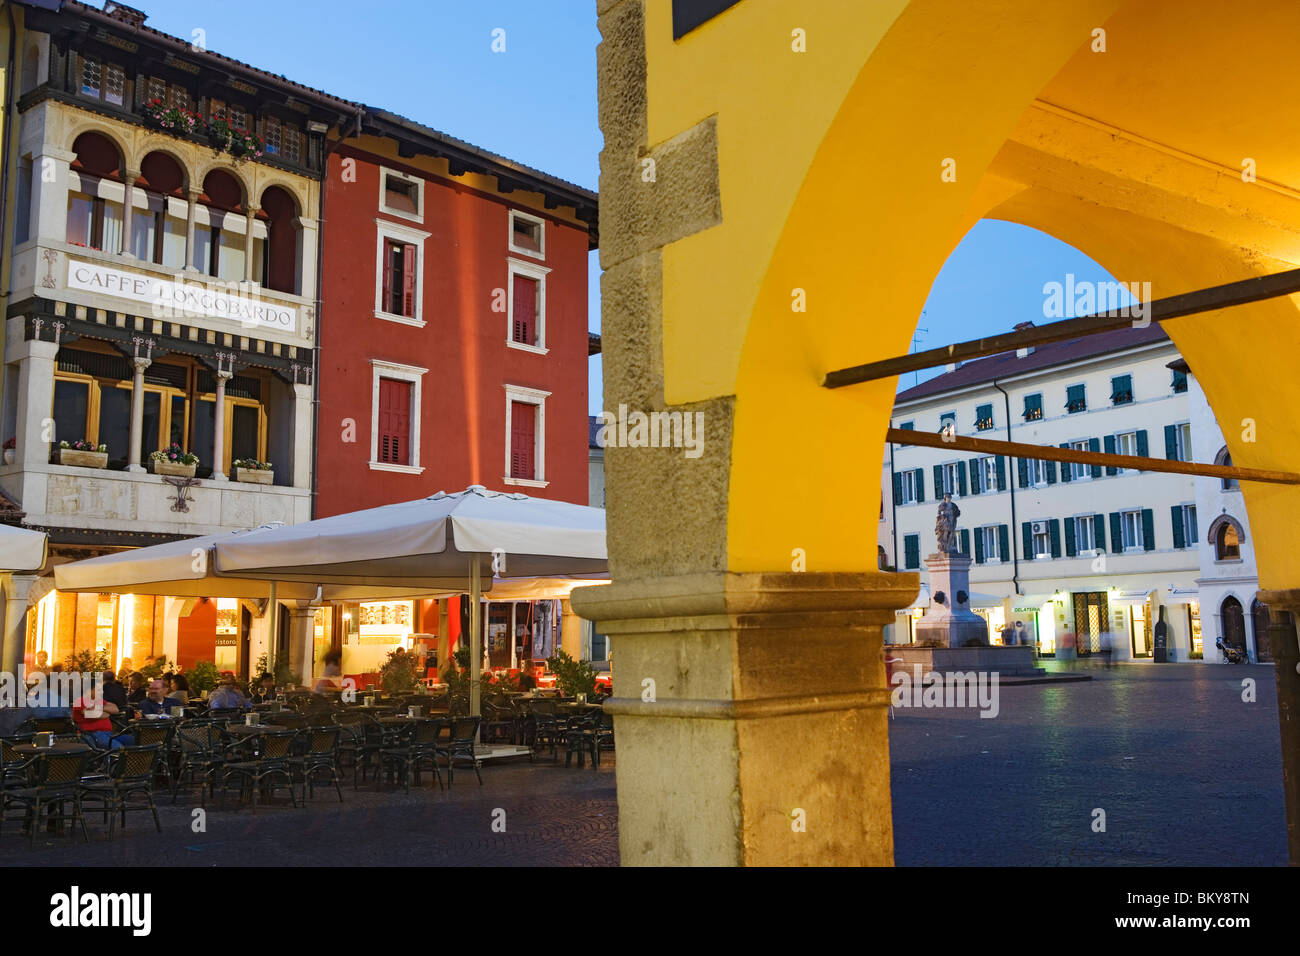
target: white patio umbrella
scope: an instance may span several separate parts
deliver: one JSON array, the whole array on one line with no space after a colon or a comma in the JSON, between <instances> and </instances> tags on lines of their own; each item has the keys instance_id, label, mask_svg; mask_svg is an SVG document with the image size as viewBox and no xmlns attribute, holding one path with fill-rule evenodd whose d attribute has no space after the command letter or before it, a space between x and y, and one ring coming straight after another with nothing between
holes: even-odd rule
<instances>
[{"instance_id":1,"label":"white patio umbrella","mask_svg":"<svg viewBox=\"0 0 1300 956\"><path fill-rule=\"evenodd\" d=\"M25 572L39 571L44 565L47 555L47 535L42 532L0 524L0 571L10 571Z\"/></svg>"},{"instance_id":2,"label":"white patio umbrella","mask_svg":"<svg viewBox=\"0 0 1300 956\"><path fill-rule=\"evenodd\" d=\"M604 509L497 492L476 485L452 495L441 492L424 499L382 506L216 542L213 555L218 574L365 586L377 581L388 587L425 587L429 589L467 591L471 600L471 713L479 714L479 678L481 663L480 603L485 576L490 591L493 571L513 578L599 575L607 571Z\"/></svg>"}]
</instances>

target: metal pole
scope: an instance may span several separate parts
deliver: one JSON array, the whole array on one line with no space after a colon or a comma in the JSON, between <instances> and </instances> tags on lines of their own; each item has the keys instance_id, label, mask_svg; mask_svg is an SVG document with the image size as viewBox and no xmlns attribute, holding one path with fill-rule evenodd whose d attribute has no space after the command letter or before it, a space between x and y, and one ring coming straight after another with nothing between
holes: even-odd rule
<instances>
[{"instance_id":1,"label":"metal pole","mask_svg":"<svg viewBox=\"0 0 1300 956\"><path fill-rule=\"evenodd\" d=\"M471 558L470 579L471 584L470 627L471 634L470 649L470 716L479 716L481 712L481 688L480 684L482 648L481 619L481 592L480 569L477 554Z\"/></svg>"},{"instance_id":2,"label":"metal pole","mask_svg":"<svg viewBox=\"0 0 1300 956\"><path fill-rule=\"evenodd\" d=\"M268 667L268 672L274 675L277 652L278 624L277 581L270 581L267 612L270 617L267 655Z\"/></svg>"}]
</instances>

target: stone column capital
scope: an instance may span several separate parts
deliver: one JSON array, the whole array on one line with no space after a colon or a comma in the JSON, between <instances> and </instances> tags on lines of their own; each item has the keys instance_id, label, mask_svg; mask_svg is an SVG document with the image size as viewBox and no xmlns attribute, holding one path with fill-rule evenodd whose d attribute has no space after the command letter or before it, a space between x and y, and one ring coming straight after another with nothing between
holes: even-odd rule
<instances>
[{"instance_id":1,"label":"stone column capital","mask_svg":"<svg viewBox=\"0 0 1300 956\"><path fill-rule=\"evenodd\" d=\"M143 358L137 357L132 359L132 364L136 374L142 374L152 365L152 360L148 358Z\"/></svg>"}]
</instances>

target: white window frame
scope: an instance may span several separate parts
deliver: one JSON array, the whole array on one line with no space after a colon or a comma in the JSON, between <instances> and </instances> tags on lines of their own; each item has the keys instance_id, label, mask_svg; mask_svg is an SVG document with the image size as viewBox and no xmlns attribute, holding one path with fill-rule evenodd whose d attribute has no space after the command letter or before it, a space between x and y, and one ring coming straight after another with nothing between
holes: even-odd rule
<instances>
[{"instance_id":1,"label":"white window frame","mask_svg":"<svg viewBox=\"0 0 1300 956\"><path fill-rule=\"evenodd\" d=\"M549 350L546 345L546 277L552 269L532 262L525 262L507 256L507 314L506 343L508 347L541 355L547 354ZM538 282L538 298L536 319L537 331L537 344L520 343L513 340L513 326L514 280L515 275L520 275Z\"/></svg>"},{"instance_id":2,"label":"white window frame","mask_svg":"<svg viewBox=\"0 0 1300 956\"><path fill-rule=\"evenodd\" d=\"M1070 463L1071 471L1071 480L1086 480L1091 479L1091 466L1079 463ZM1071 450L1082 451L1086 452L1090 450L1089 442L1086 438L1082 440L1072 441L1068 444Z\"/></svg>"},{"instance_id":3,"label":"white window frame","mask_svg":"<svg viewBox=\"0 0 1300 956\"><path fill-rule=\"evenodd\" d=\"M1097 549L1094 520L1094 515L1076 515L1072 519L1075 525L1075 556L1095 556ZM1086 548L1081 545L1084 528L1089 543Z\"/></svg>"},{"instance_id":4,"label":"white window frame","mask_svg":"<svg viewBox=\"0 0 1300 956\"><path fill-rule=\"evenodd\" d=\"M1179 461L1188 462L1192 460L1192 438L1190 421L1174 424L1175 432L1175 442Z\"/></svg>"},{"instance_id":5,"label":"white window frame","mask_svg":"<svg viewBox=\"0 0 1300 956\"><path fill-rule=\"evenodd\" d=\"M1188 526L1188 508L1194 513L1196 510L1196 505L1193 501L1192 503L1184 503L1180 505L1180 516L1182 521L1185 549L1193 549L1198 548L1199 528L1194 530Z\"/></svg>"},{"instance_id":6,"label":"white window frame","mask_svg":"<svg viewBox=\"0 0 1300 956\"><path fill-rule=\"evenodd\" d=\"M416 176L388 167L380 166L378 208L384 214L416 222L423 223L425 210L424 199L424 180L420 177ZM390 175L416 186L416 197L417 213L413 214L404 210L391 207L386 204L386 180Z\"/></svg>"},{"instance_id":7,"label":"white window frame","mask_svg":"<svg viewBox=\"0 0 1300 956\"><path fill-rule=\"evenodd\" d=\"M510 252L515 253L539 260L545 261L545 219L516 209L509 209L507 224L507 244ZM514 244L514 222L516 218L520 219L538 226L539 250L533 250Z\"/></svg>"},{"instance_id":8,"label":"white window frame","mask_svg":"<svg viewBox=\"0 0 1300 956\"><path fill-rule=\"evenodd\" d=\"M949 494L954 498L960 497L960 471L965 465L961 462L948 462L941 465L941 471L942 487L936 491L936 496L941 502L943 494ZM951 474L951 489L947 488Z\"/></svg>"},{"instance_id":9,"label":"white window frame","mask_svg":"<svg viewBox=\"0 0 1300 956\"><path fill-rule=\"evenodd\" d=\"M904 505L915 504L917 500L916 495L916 474L914 470L906 470L899 473L900 477L900 492L901 492L899 504Z\"/></svg>"},{"instance_id":10,"label":"white window frame","mask_svg":"<svg viewBox=\"0 0 1300 956\"><path fill-rule=\"evenodd\" d=\"M1047 484L1047 465L1043 460L1037 459L1027 459L1027 465L1029 484L1030 487L1045 487Z\"/></svg>"},{"instance_id":11,"label":"white window frame","mask_svg":"<svg viewBox=\"0 0 1300 956\"><path fill-rule=\"evenodd\" d=\"M1137 456L1137 429L1114 434L1115 441L1116 454ZM1131 451L1126 451L1121 441L1125 436L1132 436L1132 442ZM1116 474L1123 474L1135 471L1133 469L1125 468L1119 468Z\"/></svg>"},{"instance_id":12,"label":"white window frame","mask_svg":"<svg viewBox=\"0 0 1300 956\"><path fill-rule=\"evenodd\" d=\"M999 541L999 525L988 525L977 528L977 533L983 536L984 564L997 564L1002 562L1003 558L1000 552Z\"/></svg>"},{"instance_id":13,"label":"white window frame","mask_svg":"<svg viewBox=\"0 0 1300 956\"><path fill-rule=\"evenodd\" d=\"M1145 551L1142 522L1142 514L1141 509L1128 509L1120 512L1121 520L1121 543L1123 553L1133 553ZM1125 540L1125 534L1129 526L1129 516L1133 516L1134 538L1134 545L1129 545Z\"/></svg>"},{"instance_id":14,"label":"white window frame","mask_svg":"<svg viewBox=\"0 0 1300 956\"><path fill-rule=\"evenodd\" d=\"M425 469L420 464L420 430L421 384L423 376L429 369L375 359L371 359L372 373L372 402L370 454L369 466L371 470L420 475ZM379 402L380 382L382 378L390 379L412 383L409 442L410 446L410 464L404 465L378 461Z\"/></svg>"},{"instance_id":15,"label":"white window frame","mask_svg":"<svg viewBox=\"0 0 1300 956\"><path fill-rule=\"evenodd\" d=\"M1033 557L1034 560L1045 560L1052 559L1050 531L1045 531L1040 533L1032 534L1031 538L1034 552ZM1039 539L1042 538L1042 549L1039 548Z\"/></svg>"},{"instance_id":16,"label":"white window frame","mask_svg":"<svg viewBox=\"0 0 1300 956\"><path fill-rule=\"evenodd\" d=\"M423 303L423 282L425 249L424 244L431 234L396 223L377 218L375 293L374 318L422 328L428 323L422 318ZM415 315L410 317L388 312L383 308L383 287L385 242L390 239L398 242L415 245L416 251Z\"/></svg>"},{"instance_id":17,"label":"white window frame","mask_svg":"<svg viewBox=\"0 0 1300 956\"><path fill-rule=\"evenodd\" d=\"M507 485L541 488L547 487L549 483L545 477L545 402L552 392L513 385L504 385L506 402L505 413L505 445L503 483ZM514 401L536 406L534 457L536 479L521 479L510 477L511 468L512 408Z\"/></svg>"}]
</instances>

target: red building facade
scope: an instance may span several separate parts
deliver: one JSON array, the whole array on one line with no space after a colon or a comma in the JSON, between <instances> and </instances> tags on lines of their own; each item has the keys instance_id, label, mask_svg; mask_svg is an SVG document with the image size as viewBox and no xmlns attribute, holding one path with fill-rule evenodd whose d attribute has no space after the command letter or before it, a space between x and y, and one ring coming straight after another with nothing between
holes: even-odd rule
<instances>
[{"instance_id":1,"label":"red building facade","mask_svg":"<svg viewBox=\"0 0 1300 956\"><path fill-rule=\"evenodd\" d=\"M318 384L316 517L320 517L482 484L491 489L587 503L587 255L596 242L596 194L493 156L387 113L370 113L359 133L333 145L325 175Z\"/></svg>"}]
</instances>

